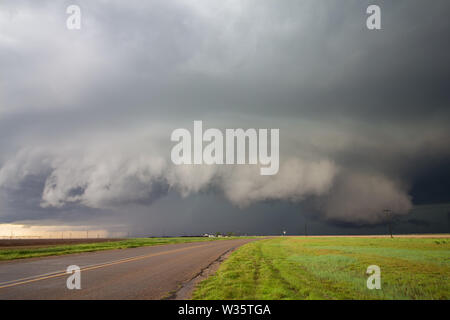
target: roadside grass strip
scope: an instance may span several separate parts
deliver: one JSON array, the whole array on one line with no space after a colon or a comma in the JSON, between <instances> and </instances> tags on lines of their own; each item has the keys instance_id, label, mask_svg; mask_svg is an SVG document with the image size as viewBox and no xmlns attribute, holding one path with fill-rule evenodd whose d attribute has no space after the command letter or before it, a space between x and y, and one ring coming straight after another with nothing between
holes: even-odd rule
<instances>
[{"instance_id":1,"label":"roadside grass strip","mask_svg":"<svg viewBox=\"0 0 450 320\"><path fill-rule=\"evenodd\" d=\"M193 294L193 299L450 299L450 243L447 239L387 238L325 238L303 237L281 237L273 239L259 241L247 244L236 251L222 264L217 273L199 284ZM369 276L366 272L369 265L378 265L381 269L381 290L369 290L366 285Z\"/></svg>"}]
</instances>

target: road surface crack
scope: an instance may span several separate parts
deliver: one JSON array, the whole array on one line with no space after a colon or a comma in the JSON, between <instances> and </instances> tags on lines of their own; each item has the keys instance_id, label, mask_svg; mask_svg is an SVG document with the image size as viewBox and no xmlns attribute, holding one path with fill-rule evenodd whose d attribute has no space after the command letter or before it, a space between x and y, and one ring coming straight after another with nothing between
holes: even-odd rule
<instances>
[{"instance_id":1,"label":"road surface crack","mask_svg":"<svg viewBox=\"0 0 450 320\"><path fill-rule=\"evenodd\" d=\"M207 278L215 273L219 267L222 262L228 258L228 256L237 248L231 248L225 252L205 267L200 270L196 275L189 280L179 285L178 289L169 293L163 300L186 300L191 299L194 290L196 285L201 281Z\"/></svg>"}]
</instances>

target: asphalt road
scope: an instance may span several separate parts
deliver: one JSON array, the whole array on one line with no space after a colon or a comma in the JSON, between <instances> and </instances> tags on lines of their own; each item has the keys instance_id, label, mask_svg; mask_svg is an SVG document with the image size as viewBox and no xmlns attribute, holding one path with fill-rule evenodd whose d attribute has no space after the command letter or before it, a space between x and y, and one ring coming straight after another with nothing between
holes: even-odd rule
<instances>
[{"instance_id":1,"label":"asphalt road","mask_svg":"<svg viewBox=\"0 0 450 320\"><path fill-rule=\"evenodd\" d=\"M51 257L25 259L0 262L0 299L151 299L161 299L166 297L198 274L205 268L228 251L254 240L250 239L236 239L205 242L188 243L95 252ZM81 269L81 289L68 290L66 282L70 274L65 273L69 265L78 265Z\"/></svg>"}]
</instances>

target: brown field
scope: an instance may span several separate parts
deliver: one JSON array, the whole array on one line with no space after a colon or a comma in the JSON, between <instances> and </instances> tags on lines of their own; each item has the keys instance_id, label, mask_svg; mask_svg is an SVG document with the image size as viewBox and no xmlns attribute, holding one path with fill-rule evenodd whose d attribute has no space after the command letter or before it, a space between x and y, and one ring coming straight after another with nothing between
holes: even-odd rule
<instances>
[{"instance_id":1,"label":"brown field","mask_svg":"<svg viewBox=\"0 0 450 320\"><path fill-rule=\"evenodd\" d=\"M95 238L89 239L83 238L85 239L0 239L0 249L14 249L44 247L58 245L62 245L83 244L104 242L117 241L124 240L117 238Z\"/></svg>"}]
</instances>

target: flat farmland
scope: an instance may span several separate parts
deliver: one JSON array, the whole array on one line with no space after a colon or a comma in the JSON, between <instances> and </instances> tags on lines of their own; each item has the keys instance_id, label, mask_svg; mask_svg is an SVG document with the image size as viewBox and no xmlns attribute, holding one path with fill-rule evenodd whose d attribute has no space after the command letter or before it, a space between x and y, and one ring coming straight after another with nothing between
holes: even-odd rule
<instances>
[{"instance_id":1,"label":"flat farmland","mask_svg":"<svg viewBox=\"0 0 450 320\"><path fill-rule=\"evenodd\" d=\"M0 239L0 249L14 249L44 247L60 245L64 245L85 244L92 243L111 242L125 240L120 238L84 238L74 238L72 239Z\"/></svg>"},{"instance_id":2,"label":"flat farmland","mask_svg":"<svg viewBox=\"0 0 450 320\"><path fill-rule=\"evenodd\" d=\"M203 281L198 285L193 295L193 299L365 299L450 299L450 240L447 235L423 236L396 237L392 239L388 237L282 237L254 242L244 245L236 251L221 265L216 274ZM368 277L367 268L372 265L376 265L380 268L381 289L368 290L367 283Z\"/></svg>"},{"instance_id":3,"label":"flat farmland","mask_svg":"<svg viewBox=\"0 0 450 320\"><path fill-rule=\"evenodd\" d=\"M162 238L139 238L117 239L28 239L0 240L0 260L10 260L26 258L40 257L69 254L98 251L118 249L136 248L140 247L160 245L210 241L225 240L235 239L240 237L225 237L219 238L197 237L166 237Z\"/></svg>"}]
</instances>

